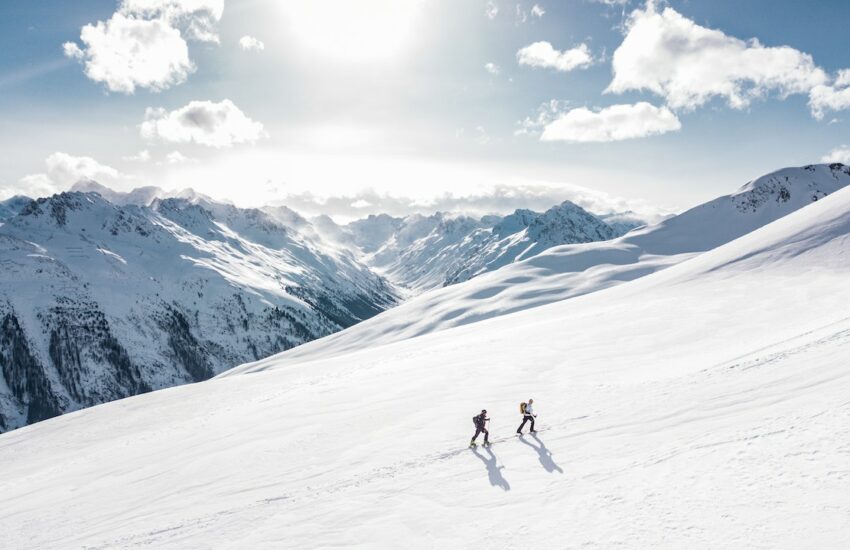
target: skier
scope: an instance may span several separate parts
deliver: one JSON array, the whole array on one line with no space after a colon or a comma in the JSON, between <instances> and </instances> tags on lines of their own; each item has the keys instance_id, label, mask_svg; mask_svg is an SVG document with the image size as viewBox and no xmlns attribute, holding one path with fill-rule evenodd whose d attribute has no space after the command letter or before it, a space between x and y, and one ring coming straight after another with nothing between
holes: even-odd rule
<instances>
[{"instance_id":1,"label":"skier","mask_svg":"<svg viewBox=\"0 0 850 550\"><path fill-rule=\"evenodd\" d=\"M473 418L473 421L476 429L475 433L470 442L470 447L475 447L477 438L480 433L484 433L484 446L489 446L489 432L486 428L485 424L491 419L487 418L487 413L486 409L482 409L481 413Z\"/></svg>"},{"instance_id":2,"label":"skier","mask_svg":"<svg viewBox=\"0 0 850 550\"><path fill-rule=\"evenodd\" d=\"M520 411L523 417L522 422L516 432L518 435L522 435L522 430L526 423L530 421L530 433L536 433L535 426L535 421L536 415L533 411L533 399L529 399L527 403L524 402L520 404Z\"/></svg>"}]
</instances>

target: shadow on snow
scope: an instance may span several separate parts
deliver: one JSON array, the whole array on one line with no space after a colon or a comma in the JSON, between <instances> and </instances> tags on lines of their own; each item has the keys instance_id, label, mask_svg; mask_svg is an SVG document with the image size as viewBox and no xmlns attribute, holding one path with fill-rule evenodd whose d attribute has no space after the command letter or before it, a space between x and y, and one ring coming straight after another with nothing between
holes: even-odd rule
<instances>
[{"instance_id":1,"label":"shadow on snow","mask_svg":"<svg viewBox=\"0 0 850 550\"><path fill-rule=\"evenodd\" d=\"M531 434L531 436L539 445L535 445L527 440L523 437L519 437L519 441L535 450L538 454L538 458L540 463L547 472L552 473L556 472L563 473L563 469L557 465L553 459L552 454L536 434Z\"/></svg>"},{"instance_id":2,"label":"shadow on snow","mask_svg":"<svg viewBox=\"0 0 850 550\"><path fill-rule=\"evenodd\" d=\"M510 485L507 480L503 477L501 471L505 467L498 464L497 458L492 451L490 447L484 447L484 449L490 457L488 457L481 453L477 447L473 447L472 450L476 457L478 457L484 464L487 470L489 481L492 486L501 488L505 491L510 491Z\"/></svg>"}]
</instances>

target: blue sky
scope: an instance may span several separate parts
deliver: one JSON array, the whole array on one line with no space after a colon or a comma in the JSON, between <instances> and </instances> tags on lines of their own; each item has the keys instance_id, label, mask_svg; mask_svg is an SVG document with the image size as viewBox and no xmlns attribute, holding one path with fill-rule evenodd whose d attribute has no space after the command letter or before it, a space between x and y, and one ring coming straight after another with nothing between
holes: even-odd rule
<instances>
[{"instance_id":1,"label":"blue sky","mask_svg":"<svg viewBox=\"0 0 850 550\"><path fill-rule=\"evenodd\" d=\"M282 201L311 213L323 210L343 218L384 210L397 213L446 207L485 211L527 206L539 208L569 198L597 210L633 208L648 212L676 210L728 192L756 176L784 166L850 158L845 110L850 108L850 62L846 22L850 20L850 3L837 1L806 3L774 0L633 2L577 0L500 1L458 0L82 0L5 0L0 7L3 47L0 57L0 147L0 197L20 192L37 195L65 189L83 176L123 190L147 184L176 189L187 187L242 204Z\"/></svg>"}]
</instances>

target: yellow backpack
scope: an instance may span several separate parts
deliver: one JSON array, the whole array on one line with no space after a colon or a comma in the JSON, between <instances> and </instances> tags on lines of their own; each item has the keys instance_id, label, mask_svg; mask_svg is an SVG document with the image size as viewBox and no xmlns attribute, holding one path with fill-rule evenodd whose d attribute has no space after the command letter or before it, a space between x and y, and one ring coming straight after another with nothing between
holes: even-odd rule
<instances>
[{"instance_id":1,"label":"yellow backpack","mask_svg":"<svg viewBox=\"0 0 850 550\"><path fill-rule=\"evenodd\" d=\"M520 410L521 414L525 414L526 412L527 407L527 403L523 402L520 405Z\"/></svg>"}]
</instances>

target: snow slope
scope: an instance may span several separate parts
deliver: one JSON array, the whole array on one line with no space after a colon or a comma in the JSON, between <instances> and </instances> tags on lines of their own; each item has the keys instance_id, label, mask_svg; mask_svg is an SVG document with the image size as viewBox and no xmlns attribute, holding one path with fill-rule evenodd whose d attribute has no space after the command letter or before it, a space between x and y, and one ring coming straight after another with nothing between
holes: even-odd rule
<instances>
[{"instance_id":1,"label":"snow slope","mask_svg":"<svg viewBox=\"0 0 850 550\"><path fill-rule=\"evenodd\" d=\"M312 360L289 353L234 370L212 381L147 394L74 413L0 436L0 532L10 548L399 548L698 548L841 549L850 538L850 313L840 305L850 303L850 190L842 190L739 239L658 273L585 296L330 359ZM466 450L471 415L487 406L496 443L491 449ZM537 437L513 438L519 401L534 396L541 429Z\"/></svg>"},{"instance_id":2,"label":"snow slope","mask_svg":"<svg viewBox=\"0 0 850 550\"><path fill-rule=\"evenodd\" d=\"M750 182L733 194L720 197L656 224L638 228L622 237L609 241L554 247L528 259L479 276L464 283L431 291L406 301L398 307L320 342L308 344L293 352L293 356L316 357L348 352L378 343L389 343L579 296L630 281L669 267L735 239L816 201L850 184L850 167L838 164L781 169Z\"/></svg>"}]
</instances>

